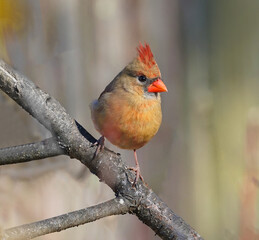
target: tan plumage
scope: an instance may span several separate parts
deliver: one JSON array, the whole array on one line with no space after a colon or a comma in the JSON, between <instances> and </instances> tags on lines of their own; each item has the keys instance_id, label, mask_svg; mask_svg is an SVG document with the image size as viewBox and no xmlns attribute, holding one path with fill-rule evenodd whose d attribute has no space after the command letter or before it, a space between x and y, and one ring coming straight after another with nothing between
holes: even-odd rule
<instances>
[{"instance_id":1,"label":"tan plumage","mask_svg":"<svg viewBox=\"0 0 259 240\"><path fill-rule=\"evenodd\" d=\"M160 126L162 118L161 107L161 100L159 92L167 90L161 79L161 75L152 53L147 43L145 46L140 45L138 49L139 54L133 61L125 67L105 89L97 100L92 103L90 107L93 121L96 128L102 136L106 137L111 143L121 148L135 150L140 148L146 144L157 132ZM137 176L135 182L138 180L139 170L137 158L135 154ZM146 79L145 82L141 80Z\"/></svg>"}]
</instances>

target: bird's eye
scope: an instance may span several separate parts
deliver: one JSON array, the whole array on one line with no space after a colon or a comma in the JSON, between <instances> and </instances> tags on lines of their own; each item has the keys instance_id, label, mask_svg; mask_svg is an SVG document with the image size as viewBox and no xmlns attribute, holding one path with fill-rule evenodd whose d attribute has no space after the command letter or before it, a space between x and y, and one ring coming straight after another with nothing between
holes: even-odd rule
<instances>
[{"instance_id":1,"label":"bird's eye","mask_svg":"<svg viewBox=\"0 0 259 240\"><path fill-rule=\"evenodd\" d=\"M139 77L138 75L138 80L141 82L145 82L147 79L145 75L140 75Z\"/></svg>"}]
</instances>

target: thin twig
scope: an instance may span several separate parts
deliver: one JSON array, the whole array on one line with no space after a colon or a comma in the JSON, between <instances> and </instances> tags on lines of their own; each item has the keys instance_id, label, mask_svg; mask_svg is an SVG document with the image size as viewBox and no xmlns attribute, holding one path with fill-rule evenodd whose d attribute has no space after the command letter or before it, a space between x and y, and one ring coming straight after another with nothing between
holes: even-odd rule
<instances>
[{"instance_id":1,"label":"thin twig","mask_svg":"<svg viewBox=\"0 0 259 240\"><path fill-rule=\"evenodd\" d=\"M31 143L17 146L4 148L0 149L0 165L12 164L25 162L56 156L65 154L65 150L60 147L55 138L49 138L39 142L35 143Z\"/></svg>"},{"instance_id":2,"label":"thin twig","mask_svg":"<svg viewBox=\"0 0 259 240\"><path fill-rule=\"evenodd\" d=\"M114 215L125 214L129 211L129 207L126 203L122 198L116 198L106 202L90 207L51 218L36 222L12 228L5 230L2 238L8 240L24 240L30 239L47 234L60 231L76 226L95 221L101 218Z\"/></svg>"}]
</instances>

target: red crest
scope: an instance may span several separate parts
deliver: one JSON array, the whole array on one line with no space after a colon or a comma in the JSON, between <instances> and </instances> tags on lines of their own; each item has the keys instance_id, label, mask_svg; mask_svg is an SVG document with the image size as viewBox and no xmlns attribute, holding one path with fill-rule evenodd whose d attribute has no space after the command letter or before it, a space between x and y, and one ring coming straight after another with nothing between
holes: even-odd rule
<instances>
[{"instance_id":1,"label":"red crest","mask_svg":"<svg viewBox=\"0 0 259 240\"><path fill-rule=\"evenodd\" d=\"M140 62L144 63L147 67L151 68L152 66L156 64L155 60L154 59L153 54L151 50L149 45L146 42L143 46L140 42L138 49L137 47L138 54L138 58Z\"/></svg>"}]
</instances>

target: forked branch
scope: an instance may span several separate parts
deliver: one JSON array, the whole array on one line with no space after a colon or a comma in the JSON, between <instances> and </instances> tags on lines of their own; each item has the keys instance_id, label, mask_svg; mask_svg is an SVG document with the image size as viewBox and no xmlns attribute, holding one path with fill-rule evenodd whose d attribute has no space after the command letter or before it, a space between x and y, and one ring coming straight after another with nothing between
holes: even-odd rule
<instances>
[{"instance_id":1,"label":"forked branch","mask_svg":"<svg viewBox=\"0 0 259 240\"><path fill-rule=\"evenodd\" d=\"M82 126L75 122L60 104L60 103L48 94L44 92L32 82L11 68L1 60L0 62L0 88L35 118L51 132L58 145L66 155L79 160L90 169L90 171L109 186L115 193L117 197L127 203L127 212L135 215L148 226L153 229L155 233L163 239L203 239L185 221L174 213L153 191L140 181L137 183L135 188L131 186L135 176L124 163L119 155L107 149L99 153L96 158L93 158L96 147L92 144L95 140ZM2 158L0 154L0 165L6 164L6 160L1 163ZM62 217L58 216L55 221L62 221ZM65 225L62 225L59 230L67 229ZM62 151L54 146L57 152ZM71 227L74 225L72 221Z\"/></svg>"}]
</instances>

